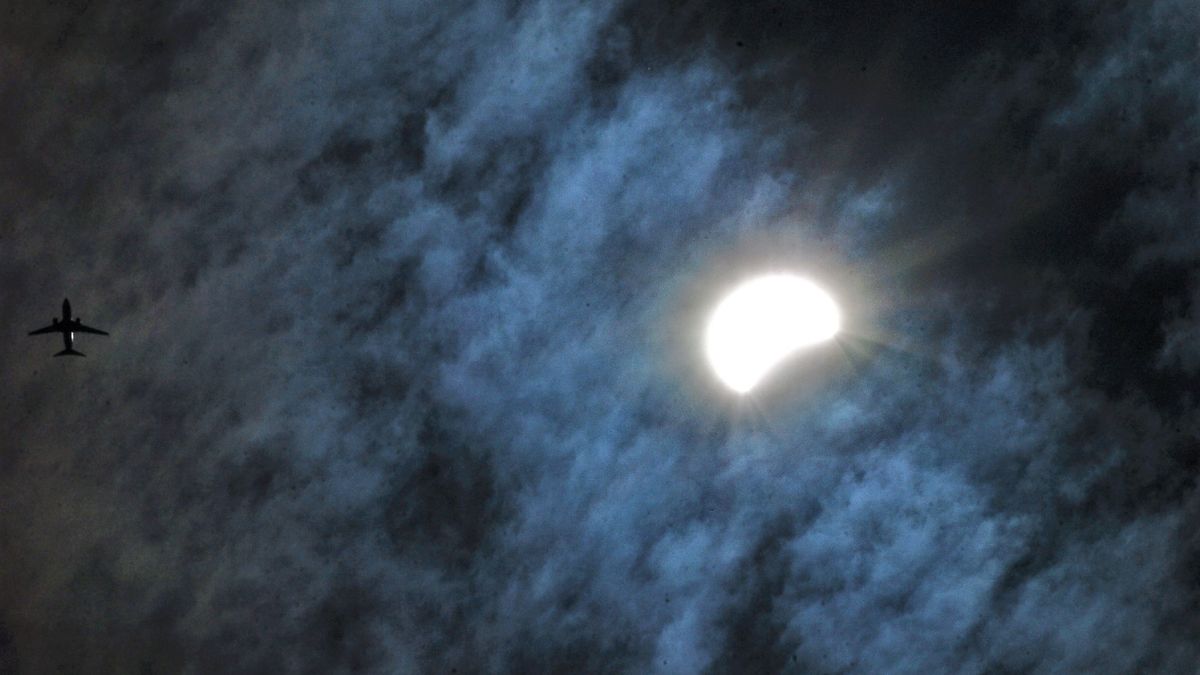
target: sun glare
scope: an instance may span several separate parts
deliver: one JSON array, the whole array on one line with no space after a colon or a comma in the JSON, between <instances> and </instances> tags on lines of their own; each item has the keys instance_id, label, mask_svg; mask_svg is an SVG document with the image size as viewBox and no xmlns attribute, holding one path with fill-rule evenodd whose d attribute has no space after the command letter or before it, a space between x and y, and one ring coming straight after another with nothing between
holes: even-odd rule
<instances>
[{"instance_id":1,"label":"sun glare","mask_svg":"<svg viewBox=\"0 0 1200 675\"><path fill-rule=\"evenodd\" d=\"M719 379L736 392L745 394L750 391L777 365L799 349L825 341L836 335L841 326L840 312L834 300L822 289L806 279L786 274L777 274L751 279L738 286L717 306L708 323L705 338L706 354Z\"/></svg>"}]
</instances>

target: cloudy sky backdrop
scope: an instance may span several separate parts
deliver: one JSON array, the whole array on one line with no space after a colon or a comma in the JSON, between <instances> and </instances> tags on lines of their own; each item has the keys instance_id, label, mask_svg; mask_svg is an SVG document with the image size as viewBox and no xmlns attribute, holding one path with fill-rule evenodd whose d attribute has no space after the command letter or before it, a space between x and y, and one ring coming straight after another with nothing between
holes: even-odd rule
<instances>
[{"instance_id":1,"label":"cloudy sky backdrop","mask_svg":"<svg viewBox=\"0 0 1200 675\"><path fill-rule=\"evenodd\" d=\"M0 20L0 417L0 673L447 672L1192 672L1200 658L1200 235L1200 13L1192 0L997 3L551 2L12 1ZM819 278L843 304L850 324L841 340L790 364L747 401L723 391L700 356L704 315L729 283L765 269L789 269ZM86 359L53 359L55 339L24 337L52 317L66 295L85 322L113 333L78 340Z\"/></svg>"}]
</instances>

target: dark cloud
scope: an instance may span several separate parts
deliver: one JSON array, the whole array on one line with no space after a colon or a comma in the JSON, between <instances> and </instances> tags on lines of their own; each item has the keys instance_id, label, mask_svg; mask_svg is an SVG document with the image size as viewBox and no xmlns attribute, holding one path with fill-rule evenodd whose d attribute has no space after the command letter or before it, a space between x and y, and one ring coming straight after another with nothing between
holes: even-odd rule
<instances>
[{"instance_id":1,"label":"dark cloud","mask_svg":"<svg viewBox=\"0 0 1200 675\"><path fill-rule=\"evenodd\" d=\"M0 456L0 668L7 672L1190 672L1197 660L1198 469L1196 243L1200 115L1197 15L1187 2L1007 4L984 10L937 3L379 3L15 3L0 26L0 283L12 339L0 343L0 417L9 425ZM847 335L778 374L747 404L719 392L700 357L698 329L717 291L761 267L807 269L833 289L848 311ZM114 333L83 345L90 358L66 364L20 332L39 326L66 294L85 319Z\"/></svg>"}]
</instances>

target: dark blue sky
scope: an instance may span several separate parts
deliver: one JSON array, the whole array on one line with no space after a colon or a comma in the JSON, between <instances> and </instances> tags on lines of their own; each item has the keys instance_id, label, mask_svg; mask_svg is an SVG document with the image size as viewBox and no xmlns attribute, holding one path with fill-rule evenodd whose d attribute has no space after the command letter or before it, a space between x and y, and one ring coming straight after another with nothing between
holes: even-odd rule
<instances>
[{"instance_id":1,"label":"dark blue sky","mask_svg":"<svg viewBox=\"0 0 1200 675\"><path fill-rule=\"evenodd\" d=\"M1191 2L870 3L541 2L13 2L0 22L0 313L9 329L0 352L0 673L782 672L809 673L1193 672L1200 659L1200 412L1195 393L1200 382L1200 16ZM841 341L791 362L747 402L720 389L700 355L702 320L727 284L763 269L788 269L818 278L842 301L849 323ZM54 314L65 295L85 322L113 333L78 340L86 359L52 359L57 341L23 336Z\"/></svg>"}]
</instances>

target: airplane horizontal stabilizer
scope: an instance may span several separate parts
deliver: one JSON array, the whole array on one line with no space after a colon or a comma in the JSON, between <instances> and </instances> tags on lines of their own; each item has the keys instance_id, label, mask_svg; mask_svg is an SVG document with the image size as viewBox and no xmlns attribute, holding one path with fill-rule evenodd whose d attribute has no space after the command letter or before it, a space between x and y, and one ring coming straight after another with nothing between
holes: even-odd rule
<instances>
[{"instance_id":1,"label":"airplane horizontal stabilizer","mask_svg":"<svg viewBox=\"0 0 1200 675\"><path fill-rule=\"evenodd\" d=\"M54 355L56 357L70 355L84 357L84 354L73 349L68 348L63 350L59 352Z\"/></svg>"}]
</instances>

